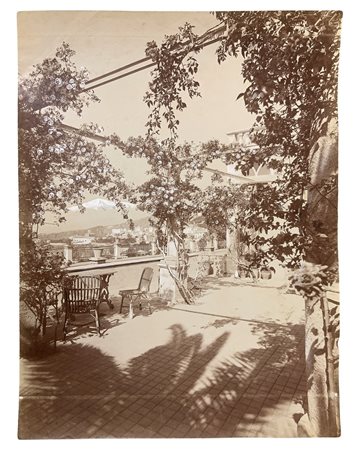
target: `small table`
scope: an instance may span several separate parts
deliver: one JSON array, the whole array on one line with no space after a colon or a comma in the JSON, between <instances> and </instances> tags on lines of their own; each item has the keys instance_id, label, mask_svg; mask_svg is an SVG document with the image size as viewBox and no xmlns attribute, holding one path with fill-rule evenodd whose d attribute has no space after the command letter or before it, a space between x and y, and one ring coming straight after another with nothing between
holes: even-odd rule
<instances>
[{"instance_id":1,"label":"small table","mask_svg":"<svg viewBox=\"0 0 355 450\"><path fill-rule=\"evenodd\" d=\"M114 308L112 301L109 298L109 283L110 277L114 274L112 273L104 273L106 274L101 274L99 275L100 279L100 298L101 296L100 303L105 302L106 302L108 306L112 309Z\"/></svg>"}]
</instances>

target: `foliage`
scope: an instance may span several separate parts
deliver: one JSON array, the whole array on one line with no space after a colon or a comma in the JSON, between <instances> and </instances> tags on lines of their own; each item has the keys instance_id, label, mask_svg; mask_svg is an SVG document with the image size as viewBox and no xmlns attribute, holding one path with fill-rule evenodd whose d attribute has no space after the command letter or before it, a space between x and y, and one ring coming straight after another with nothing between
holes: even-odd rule
<instances>
[{"instance_id":1,"label":"foliage","mask_svg":"<svg viewBox=\"0 0 355 450\"><path fill-rule=\"evenodd\" d=\"M144 100L149 107L152 107L152 111L149 116L147 124L148 134L153 135L157 133L161 126L161 116L164 118L170 131L172 137L177 137L176 133L179 123L175 116L175 110L182 111L187 106L183 99L182 94L186 92L190 98L201 95L198 90L199 84L192 76L198 71L198 64L195 58L192 56L190 51L197 36L192 31L192 26L186 23L184 26L179 28L179 34L168 36L159 49L155 41L149 42L146 49L146 55L149 56L156 65L152 72L152 80L149 84L149 91L146 92Z\"/></svg>"},{"instance_id":2,"label":"foliage","mask_svg":"<svg viewBox=\"0 0 355 450\"><path fill-rule=\"evenodd\" d=\"M204 233L197 243L199 251L204 251L206 249L208 242L208 234L206 233Z\"/></svg>"},{"instance_id":3,"label":"foliage","mask_svg":"<svg viewBox=\"0 0 355 450\"><path fill-rule=\"evenodd\" d=\"M70 109L74 109L80 116L84 106L88 106L93 101L100 101L92 91L84 91L87 82L89 78L89 74L85 68L78 69L71 59L76 54L65 42L57 50L54 58L46 58L41 64L36 64L28 76L20 80L19 91L20 114L29 113L28 120L32 119L33 112L40 110L46 107L56 108L64 112Z\"/></svg>"},{"instance_id":4,"label":"foliage","mask_svg":"<svg viewBox=\"0 0 355 450\"><path fill-rule=\"evenodd\" d=\"M21 256L21 274L20 291L21 299L33 314L36 322L33 331L33 337L35 341L40 333L44 336L46 329L46 319L49 305L56 307L57 296L61 291L63 279L65 272L63 271L64 263L64 258L60 255L51 253L49 246L35 240L31 241L31 249Z\"/></svg>"},{"instance_id":5,"label":"foliage","mask_svg":"<svg viewBox=\"0 0 355 450\"><path fill-rule=\"evenodd\" d=\"M166 252L168 242L173 242L178 253L177 284L186 302L191 302L191 295L186 288L187 284L188 255L185 246L185 228L194 216L198 213L201 193L195 182L202 176L202 170L204 163L199 155L198 148L191 144L185 143L178 146L173 139L167 139L160 142L151 136L146 137L130 138L126 142L122 142L118 136L111 136L110 141L126 155L133 157L145 158L150 166L149 172L152 176L148 181L137 187L132 199L139 209L149 212L152 216L151 223L156 227L157 242L161 251Z\"/></svg>"},{"instance_id":6,"label":"foliage","mask_svg":"<svg viewBox=\"0 0 355 450\"><path fill-rule=\"evenodd\" d=\"M133 157L144 157L150 165L150 173L153 177L138 187L134 200L141 209L151 212L157 223L159 229L165 224L175 222L180 231L188 222L196 208L194 197L198 189L193 181L202 176L203 165L196 158L196 150L191 144L175 145L174 141L170 139L159 142L151 137L130 138L126 143L121 142L118 137L111 137L111 142L122 150L124 154Z\"/></svg>"},{"instance_id":7,"label":"foliage","mask_svg":"<svg viewBox=\"0 0 355 450\"><path fill-rule=\"evenodd\" d=\"M204 217L206 225L210 232L215 234L219 237L225 236L226 230L228 228L232 230L236 228L236 211L242 211L246 206L250 198L250 191L248 187L230 183L222 185L216 183L207 187L203 192L199 206L200 214Z\"/></svg>"},{"instance_id":8,"label":"foliage","mask_svg":"<svg viewBox=\"0 0 355 450\"><path fill-rule=\"evenodd\" d=\"M46 58L41 64L37 64L28 76L19 81L19 164L21 267L21 278L23 285L21 292L22 298L35 315L41 326L46 304L44 289L45 284L51 285L51 279L56 280L62 272L62 261L55 257L51 257L47 250L43 249L33 242L33 237L39 226L45 224L45 213L52 212L60 223L64 220L70 204L81 204L88 192L105 196L115 201L121 210L120 199L129 191L121 173L112 166L105 154L105 142L98 144L90 140L90 134L102 131L96 124L83 125L79 132L74 132L63 125L64 113L70 109L80 115L84 107L99 100L92 91L84 90L88 75L85 69L77 69L72 60L74 52L64 43L56 52L55 58Z\"/></svg>"},{"instance_id":9,"label":"foliage","mask_svg":"<svg viewBox=\"0 0 355 450\"><path fill-rule=\"evenodd\" d=\"M57 51L55 58L46 58L42 64L37 64L32 72L25 79L20 80L19 91L19 165L20 187L20 210L25 217L24 222L41 225L44 223L44 213L50 211L58 215L58 221L64 221L68 203L82 203L87 192L104 195L116 200L120 198L119 192L125 193L127 189L120 172L112 167L104 152L105 142L99 145L89 139L90 133L99 133L103 130L94 124L83 126L78 134L61 126L64 118L63 113L70 109L80 115L84 106L88 106L90 102L95 102L99 99L90 91L83 91L88 74L84 68L78 69L71 60L74 53L65 42Z\"/></svg>"},{"instance_id":10,"label":"foliage","mask_svg":"<svg viewBox=\"0 0 355 450\"><path fill-rule=\"evenodd\" d=\"M303 263L299 269L293 273L291 277L291 281L292 285L306 297L310 299L314 297L319 297L322 292L327 281L327 276L325 270L328 267L324 266L317 266L313 264L309 263Z\"/></svg>"},{"instance_id":11,"label":"foliage","mask_svg":"<svg viewBox=\"0 0 355 450\"><path fill-rule=\"evenodd\" d=\"M221 156L221 149L215 146L216 142L197 145L189 143L178 144L175 137L159 141L148 132L147 137L129 138L125 143L116 135L110 136L110 143L130 157L145 158L150 166L149 172L152 176L149 180L136 188L132 201L142 210L151 213L151 223L156 228L157 243L160 250L166 254L168 242L173 242L177 251L178 261L176 282L183 297L188 303L192 301L192 293L187 289L188 273L188 254L185 244L186 235L185 231L187 226L194 220L202 218L210 233L224 238L226 227L235 228L235 220L233 210L237 203L240 208L245 207L250 194L247 188L230 184L226 186L211 187L204 190L198 187L197 181L202 178L203 170L208 163Z\"/></svg>"},{"instance_id":12,"label":"foliage","mask_svg":"<svg viewBox=\"0 0 355 450\"><path fill-rule=\"evenodd\" d=\"M209 144L210 156L216 152L222 156L226 163L232 163L246 176L255 165L263 164L278 173L278 179L273 183L258 186L253 190L248 206L239 212L237 221L245 229L251 230L249 242L259 249L265 249L260 253L261 258L278 259L289 267L298 266L317 237L317 233L312 230L312 217L308 214L305 195L310 179L309 158L311 150L320 138L326 134L328 125L337 115L337 84L341 13L332 11L306 12L275 11L271 12L219 12L215 14L218 21L225 25L226 31L217 50L217 60L221 63L229 56L243 58L242 75L247 84L246 90L237 97L244 99L247 110L255 115L255 123L251 131L251 139L256 145L252 148L238 145L228 147L215 142ZM162 109L183 101L180 82L187 82L185 77L172 78L164 85L167 77L164 62L174 60L176 74L183 70L184 58L174 58L174 53L168 43L183 41L181 30L177 35L167 37L160 49L155 51L159 56L159 64L153 73L154 86L159 85L159 95L150 96L148 106L152 106L155 114ZM169 115L162 115L169 126L176 130L177 125L173 109L169 111ZM196 39L191 39L184 49L192 54L200 51L200 47L195 45ZM195 81L195 71L190 71L188 83ZM160 122L156 119L156 129L160 129ZM333 183L330 189L337 189Z\"/></svg>"}]
</instances>

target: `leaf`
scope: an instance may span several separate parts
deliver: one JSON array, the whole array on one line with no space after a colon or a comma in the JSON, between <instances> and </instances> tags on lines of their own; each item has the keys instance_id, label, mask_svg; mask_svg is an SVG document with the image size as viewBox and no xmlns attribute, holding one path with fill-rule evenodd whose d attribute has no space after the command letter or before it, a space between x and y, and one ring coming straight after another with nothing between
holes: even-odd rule
<instances>
[{"instance_id":1,"label":"leaf","mask_svg":"<svg viewBox=\"0 0 355 450\"><path fill-rule=\"evenodd\" d=\"M236 100L236 101L240 99L240 98L244 96L245 92L240 93L237 97Z\"/></svg>"},{"instance_id":2,"label":"leaf","mask_svg":"<svg viewBox=\"0 0 355 450\"><path fill-rule=\"evenodd\" d=\"M338 307L337 306L333 307L330 311L330 315L333 316L336 312Z\"/></svg>"}]
</instances>

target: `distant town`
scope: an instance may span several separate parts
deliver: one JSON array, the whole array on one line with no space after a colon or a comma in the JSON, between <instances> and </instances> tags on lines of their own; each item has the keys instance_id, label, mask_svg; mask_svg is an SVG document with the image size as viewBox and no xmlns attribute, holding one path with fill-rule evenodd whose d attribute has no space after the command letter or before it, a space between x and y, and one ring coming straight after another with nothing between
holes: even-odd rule
<instances>
[{"instance_id":1,"label":"distant town","mask_svg":"<svg viewBox=\"0 0 355 450\"><path fill-rule=\"evenodd\" d=\"M108 226L97 226L86 229L67 231L55 233L39 234L39 239L49 244L53 248L53 253L62 254L65 258L74 263L83 262L100 258L105 260L108 259L116 259L158 254L159 250L156 246L156 236L154 228L149 222L149 218L145 217L133 222L127 222L116 225ZM187 237L187 250L191 252L201 251L212 245L208 238L207 229L202 226L194 225L190 225L185 230Z\"/></svg>"}]
</instances>

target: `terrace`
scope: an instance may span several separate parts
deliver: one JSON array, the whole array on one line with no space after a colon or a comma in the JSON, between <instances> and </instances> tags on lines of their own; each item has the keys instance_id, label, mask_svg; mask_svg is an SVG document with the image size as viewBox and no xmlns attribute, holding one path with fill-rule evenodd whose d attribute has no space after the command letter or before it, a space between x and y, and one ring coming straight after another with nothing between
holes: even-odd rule
<instances>
[{"instance_id":1,"label":"terrace","mask_svg":"<svg viewBox=\"0 0 355 450\"><path fill-rule=\"evenodd\" d=\"M21 272L20 301L21 374L19 436L25 438L149 437L339 436L338 373L339 301L330 306L324 294L337 277L337 111L335 98L330 100L325 118L322 103L305 101L305 93L318 100L336 91L340 12L315 13L316 32L311 14L274 12L218 13L214 17L192 16L202 27L194 32L188 22L158 45L161 21L175 27L175 16L156 17L113 14L78 12L68 21L67 13L52 17L47 13L32 22L35 39L26 37L27 13L19 15L20 58L19 109L19 165ZM64 258L73 264L66 270L72 275L100 275L100 277L66 278L58 244L54 253L38 239L41 225L62 223L69 212L114 208L134 228L129 208L148 213L155 228L153 235L117 236L114 245L103 254L98 244L113 243L98 226L96 243L88 236L74 236L73 247L63 245ZM127 309L122 315L123 289L136 287L143 269L150 266L152 311ZM241 66L219 65L218 75L206 61L209 83L199 85L197 54L205 47L217 43L218 62L241 52ZM206 241L205 232L197 242L187 236L187 225L205 222L210 241L216 241L227 230L224 243L233 259L233 271L225 253L213 245L200 262L195 244ZM76 66L72 45L65 42L30 73L29 66L54 45L58 36L75 36L77 29L78 60L95 68L94 74ZM153 70L112 89L102 89L102 109L98 106L95 90L154 66ZM185 110L184 96L203 98L199 111L189 107L183 128L174 112ZM95 318L95 334L86 322L67 333L66 323L88 311ZM279 275L280 264L298 269L291 278L301 297L287 290L286 273ZM188 262L191 279L198 271L199 281L196 302L181 280L187 281ZM230 96L230 78L242 91L245 109ZM236 118L248 129L230 133L230 146L223 142L223 132L234 127ZM290 64L282 65L269 58L270 51L286 55ZM146 57L136 56L140 40L126 38L124 32L144 40ZM233 33L245 25L258 30L254 44L249 33ZM91 103L94 108L82 116L84 124L72 119ZM311 78L300 61L315 61ZM290 68L300 83L290 84ZM41 352L47 343L53 344L51 353ZM37 39L42 29L46 49ZM143 80L149 88L144 95L140 89ZM295 27L284 26L290 16ZM267 72L277 74L269 84ZM58 310L56 306L62 292L63 303ZM93 123L101 118L105 129ZM47 312L54 323L47 327ZM29 358L26 345L37 358ZM105 66L115 60L120 67ZM328 48L329 35L335 44ZM105 197L90 200L92 194Z\"/></svg>"},{"instance_id":2,"label":"terrace","mask_svg":"<svg viewBox=\"0 0 355 450\"><path fill-rule=\"evenodd\" d=\"M56 352L39 360L21 359L21 374L19 434L21 438L168 437L297 436L297 420L303 414L306 389L304 357L304 302L299 295L285 293L283 289L264 284L242 282L231 277L206 276L204 280L203 289L193 305L179 303L170 304L156 293L152 295L153 312L135 310L135 317L130 321L125 310L119 315L119 290L131 286L147 264L155 269L151 291L158 291L158 261L124 261L118 262L110 284L110 297L114 309L101 305L103 336L100 337L86 328L69 336L66 342L58 341ZM100 270L107 269L98 264L90 266Z\"/></svg>"}]
</instances>

